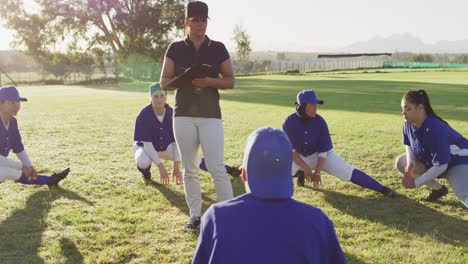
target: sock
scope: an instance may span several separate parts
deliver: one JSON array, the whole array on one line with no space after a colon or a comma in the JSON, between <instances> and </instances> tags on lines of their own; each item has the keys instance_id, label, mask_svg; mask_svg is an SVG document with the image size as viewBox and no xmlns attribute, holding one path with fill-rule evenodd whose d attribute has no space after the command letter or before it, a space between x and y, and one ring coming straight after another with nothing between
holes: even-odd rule
<instances>
[{"instance_id":1,"label":"sock","mask_svg":"<svg viewBox=\"0 0 468 264\"><path fill-rule=\"evenodd\" d=\"M39 174L35 180L29 180L27 176L23 173L22 173L21 177L16 181L23 184L32 185L43 185L49 183L53 181L53 178L49 176L40 175Z\"/></svg>"},{"instance_id":2,"label":"sock","mask_svg":"<svg viewBox=\"0 0 468 264\"><path fill-rule=\"evenodd\" d=\"M359 186L379 192L383 190L385 187L377 181L368 175L361 171L357 169L353 169L352 176L350 181Z\"/></svg>"},{"instance_id":3,"label":"sock","mask_svg":"<svg viewBox=\"0 0 468 264\"><path fill-rule=\"evenodd\" d=\"M199 168L204 171L208 172L208 170L206 166L205 160L206 159L202 158L200 163ZM223 166L227 169L225 170L228 170L229 166L227 165Z\"/></svg>"},{"instance_id":4,"label":"sock","mask_svg":"<svg viewBox=\"0 0 468 264\"><path fill-rule=\"evenodd\" d=\"M200 163L199 168L205 171L209 171L208 170L206 166L205 160L206 159L202 158Z\"/></svg>"}]
</instances>

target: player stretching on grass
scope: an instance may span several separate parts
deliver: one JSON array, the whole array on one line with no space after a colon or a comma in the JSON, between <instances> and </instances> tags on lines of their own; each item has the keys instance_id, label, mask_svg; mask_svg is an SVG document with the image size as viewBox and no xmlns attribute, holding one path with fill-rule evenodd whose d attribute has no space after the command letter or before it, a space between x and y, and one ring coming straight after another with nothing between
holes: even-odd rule
<instances>
[{"instance_id":1,"label":"player stretching on grass","mask_svg":"<svg viewBox=\"0 0 468 264\"><path fill-rule=\"evenodd\" d=\"M322 170L344 181L350 181L362 187L370 189L390 197L395 196L395 191L381 184L370 176L347 163L334 151L331 139L326 122L321 116L317 114L317 104L322 104L325 102L317 98L315 92L311 90L305 90L298 93L296 104L296 112L287 117L283 124L283 129L288 136L294 149L293 158L292 175L298 176L298 185L304 186L304 178L313 182L314 187L318 187L321 183L321 174Z\"/></svg>"},{"instance_id":2,"label":"player stretching on grass","mask_svg":"<svg viewBox=\"0 0 468 264\"><path fill-rule=\"evenodd\" d=\"M451 185L456 195L467 208L468 206L468 140L451 127L433 111L427 93L423 90L417 91L409 91L403 96L401 104L402 111L405 121L403 128L403 142L406 146L406 153L399 155L396 160L396 166L399 171L404 174L402 181L405 188L413 189L426 185L432 190L425 198L426 201L434 201L444 196L448 193L447 187L439 183L436 179L441 177L447 179Z\"/></svg>"},{"instance_id":3,"label":"player stretching on grass","mask_svg":"<svg viewBox=\"0 0 468 264\"><path fill-rule=\"evenodd\" d=\"M134 136L135 143L133 148L138 170L142 173L144 180L148 182L151 181L151 164L153 163L158 167L160 175L160 180L162 184L169 184L169 178L168 173L161 159L170 160L174 162L173 169L173 179L176 184L183 184L182 175L180 171L180 158L179 151L174 138L173 129L173 110L167 103L167 92L162 90L159 83L154 83L149 86L149 94L151 98L151 103L142 109L136 120ZM236 177L240 175L241 171L237 168L225 165L226 170L231 176ZM197 157L199 168L207 172L206 165L204 159Z\"/></svg>"},{"instance_id":4,"label":"player stretching on grass","mask_svg":"<svg viewBox=\"0 0 468 264\"><path fill-rule=\"evenodd\" d=\"M7 180L13 180L20 183L25 184L42 185L55 186L68 175L70 169L68 168L51 176L38 175L24 148L18 126L17 121L15 117L21 108L21 102L27 101L27 99L20 97L19 93L16 87L12 86L0 87L0 113L1 117L0 132L0 183L1 183ZM7 158L11 149L14 152L20 161L17 161Z\"/></svg>"}]
</instances>

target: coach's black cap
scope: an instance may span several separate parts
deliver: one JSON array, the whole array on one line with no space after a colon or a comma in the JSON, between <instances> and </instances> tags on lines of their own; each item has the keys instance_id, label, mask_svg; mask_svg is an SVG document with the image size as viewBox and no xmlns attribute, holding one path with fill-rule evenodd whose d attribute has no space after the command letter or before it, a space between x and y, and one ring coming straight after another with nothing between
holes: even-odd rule
<instances>
[{"instance_id":1,"label":"coach's black cap","mask_svg":"<svg viewBox=\"0 0 468 264\"><path fill-rule=\"evenodd\" d=\"M199 1L193 1L195 2L190 2L187 4L186 13L186 18L195 18L199 17L204 18L208 18L208 7L206 3Z\"/></svg>"}]
</instances>

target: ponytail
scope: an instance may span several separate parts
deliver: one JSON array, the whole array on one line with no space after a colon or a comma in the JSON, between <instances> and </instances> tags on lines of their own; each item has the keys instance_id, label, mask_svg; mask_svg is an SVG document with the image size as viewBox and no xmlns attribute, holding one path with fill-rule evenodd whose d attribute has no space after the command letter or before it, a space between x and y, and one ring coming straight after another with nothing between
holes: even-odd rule
<instances>
[{"instance_id":1,"label":"ponytail","mask_svg":"<svg viewBox=\"0 0 468 264\"><path fill-rule=\"evenodd\" d=\"M408 91L403 97L404 100L407 101L412 104L419 105L423 105L427 115L431 115L435 117L443 122L448 125L448 123L436 114L433 109L430 103L429 97L426 91L424 90L420 90L416 91Z\"/></svg>"}]
</instances>

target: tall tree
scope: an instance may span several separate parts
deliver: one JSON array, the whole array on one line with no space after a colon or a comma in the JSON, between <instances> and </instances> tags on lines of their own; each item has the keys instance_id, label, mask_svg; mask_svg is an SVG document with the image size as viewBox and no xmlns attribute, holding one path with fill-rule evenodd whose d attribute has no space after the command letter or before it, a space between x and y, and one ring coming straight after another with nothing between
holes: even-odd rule
<instances>
[{"instance_id":1,"label":"tall tree","mask_svg":"<svg viewBox=\"0 0 468 264\"><path fill-rule=\"evenodd\" d=\"M236 53L240 61L246 61L249 59L250 53L252 50L250 46L251 44L250 37L247 32L247 30L240 25L235 25L234 30L234 35L233 40L235 41L236 45Z\"/></svg>"},{"instance_id":2,"label":"tall tree","mask_svg":"<svg viewBox=\"0 0 468 264\"><path fill-rule=\"evenodd\" d=\"M40 62L50 61L54 54L63 53L65 49L70 52L86 52L94 50L114 53L118 59L123 60L132 54L139 54L160 61L168 44L183 27L185 0L35 0L39 10L26 12L22 0L2 0L0 7L0 18L5 21L7 27L17 32L16 44L27 48L30 54Z\"/></svg>"}]
</instances>

